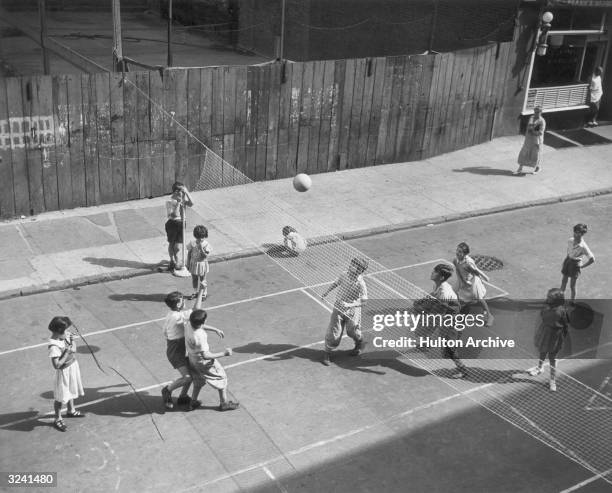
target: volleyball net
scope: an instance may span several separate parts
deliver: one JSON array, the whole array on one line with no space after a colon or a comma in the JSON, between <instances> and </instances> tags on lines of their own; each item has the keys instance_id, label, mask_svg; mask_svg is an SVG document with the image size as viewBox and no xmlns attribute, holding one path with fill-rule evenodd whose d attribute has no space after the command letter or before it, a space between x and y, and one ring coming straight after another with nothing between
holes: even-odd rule
<instances>
[{"instance_id":1,"label":"volleyball net","mask_svg":"<svg viewBox=\"0 0 612 493\"><path fill-rule=\"evenodd\" d=\"M335 292L325 300L320 297L330 284L346 271L353 258L368 259L369 267L364 274L370 300L363 312L364 326L373 314L391 314L398 311L416 314L426 306L428 314L449 314L449 307L432 297L421 288L345 241L334 232L334 202L330 196L329 217L314 218L304 213L306 194L278 189L278 193L270 193L216 153L183 127L189 135L190 148L197 151L189 156L190 164L200 172L193 191L207 191L194 207L197 212L211 222L217 235L227 241L261 252L296 281L307 288L307 293L332 310ZM450 359L443 359L442 348L405 347L392 349L409 363L429 372L471 400L612 484L612 412L590 412L584 408L593 395L612 406L612 399L557 368L557 392L550 392L544 384L547 372L536 378L527 375L524 369L535 364L534 354L523 347L505 348L500 357L465 361L470 371L467 379L449 379L454 366ZM281 231L284 226L293 226L308 242L308 248L297 256L283 248ZM384 334L387 339L414 336L414 332L404 327L385 327ZM481 336L503 336L495 326L478 328ZM236 204L249 211L248 218L235 214ZM172 113L151 99L151 104L159 106L168 118L174 119ZM437 337L434 330L419 331L426 338ZM569 360L561 365L571 370L578 360ZM182 126L175 119L172 124Z\"/></svg>"}]
</instances>

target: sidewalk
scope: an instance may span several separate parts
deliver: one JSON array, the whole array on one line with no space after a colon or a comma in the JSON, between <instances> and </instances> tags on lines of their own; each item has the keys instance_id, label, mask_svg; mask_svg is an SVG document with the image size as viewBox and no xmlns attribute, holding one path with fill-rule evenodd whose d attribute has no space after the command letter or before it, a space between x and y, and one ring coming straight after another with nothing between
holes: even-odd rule
<instances>
[{"instance_id":1,"label":"sidewalk","mask_svg":"<svg viewBox=\"0 0 612 493\"><path fill-rule=\"evenodd\" d=\"M517 156L523 140L522 135L495 139L490 142L423 161L379 166L313 176L313 188L306 193L299 194L292 189L291 180L280 180L224 189L194 193L195 206L188 214L189 226L201 223L209 227L212 245L215 249L213 262L258 253L256 246L281 241L281 224L266 224L266 218L253 216L253 204L261 203L261 194L268 194L285 201L305 219L320 224L327 230L348 238L513 209L612 192L612 144L575 147L545 147L543 172L537 175L513 176ZM167 258L167 246L164 229L166 197L51 213L0 224L0 299L154 272ZM612 140L612 125L594 130L597 134ZM228 230L227 224L239 225L247 239ZM215 204L213 218L206 203Z\"/></svg>"}]
</instances>

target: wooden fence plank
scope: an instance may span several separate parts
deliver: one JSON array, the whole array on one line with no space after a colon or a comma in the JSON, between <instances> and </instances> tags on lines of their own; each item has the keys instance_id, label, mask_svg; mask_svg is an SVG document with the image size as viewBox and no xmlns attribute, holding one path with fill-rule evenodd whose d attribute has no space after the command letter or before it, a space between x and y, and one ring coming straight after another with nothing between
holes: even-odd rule
<instances>
[{"instance_id":1,"label":"wooden fence plank","mask_svg":"<svg viewBox=\"0 0 612 493\"><path fill-rule=\"evenodd\" d=\"M176 135L176 163L175 161L177 181L187 182L187 164L188 148L187 148L189 137L186 131L187 121L187 70L175 70L176 74L174 80L175 83L174 88L175 92L174 109L175 113L174 118L174 124Z\"/></svg>"},{"instance_id":2,"label":"wooden fence plank","mask_svg":"<svg viewBox=\"0 0 612 493\"><path fill-rule=\"evenodd\" d=\"M331 118L332 108L334 101L334 76L335 64L333 60L325 60L323 63L323 74L322 97L320 116L319 142L317 155L316 172L319 173L327 171L331 126Z\"/></svg>"},{"instance_id":3,"label":"wooden fence plank","mask_svg":"<svg viewBox=\"0 0 612 493\"><path fill-rule=\"evenodd\" d=\"M470 112L464 121L464 141L468 147L477 143L474 138L475 134L475 124L479 111L481 100L481 89L483 82L484 65L486 60L488 47L484 46L476 50L476 57L472 65L473 75L469 96L470 102Z\"/></svg>"},{"instance_id":4,"label":"wooden fence plank","mask_svg":"<svg viewBox=\"0 0 612 493\"><path fill-rule=\"evenodd\" d=\"M257 135L257 116L259 104L259 74L262 67L254 66L247 67L247 92L245 130L246 138L245 158L246 166L246 175L250 180L255 180L256 174Z\"/></svg>"},{"instance_id":5,"label":"wooden fence plank","mask_svg":"<svg viewBox=\"0 0 612 493\"><path fill-rule=\"evenodd\" d=\"M205 149L200 142L200 125L201 101L200 97L201 93L201 69L188 69L187 74L187 121L186 125L188 130L187 137L187 164L186 183L189 188L195 188L198 182L200 176L201 156L205 154Z\"/></svg>"},{"instance_id":6,"label":"wooden fence plank","mask_svg":"<svg viewBox=\"0 0 612 493\"><path fill-rule=\"evenodd\" d=\"M368 155L369 133L370 122L372 111L372 104L374 91L375 71L375 59L370 58L365 60L364 77L364 85L360 123L359 132L359 138L356 157L357 157L357 165L361 167L372 165L367 159Z\"/></svg>"},{"instance_id":7,"label":"wooden fence plank","mask_svg":"<svg viewBox=\"0 0 612 493\"><path fill-rule=\"evenodd\" d=\"M125 164L125 177L127 200L139 198L140 189L139 174L138 143L138 97L136 73L127 73L123 87L124 107L124 142Z\"/></svg>"},{"instance_id":8,"label":"wooden fence plank","mask_svg":"<svg viewBox=\"0 0 612 493\"><path fill-rule=\"evenodd\" d=\"M427 158L432 155L432 150L434 139L434 134L437 134L439 121L439 102L436 98L438 94L438 87L443 84L443 74L442 55L438 54L429 57L433 59L431 85L429 89L427 98L426 117L422 148L421 159ZM427 93L426 87L423 92Z\"/></svg>"},{"instance_id":9,"label":"wooden fence plank","mask_svg":"<svg viewBox=\"0 0 612 493\"><path fill-rule=\"evenodd\" d=\"M349 127L347 149L347 168L356 168L360 166L362 159L359 155L359 139L360 135L364 88L366 71L366 58L355 59L354 72L354 76L353 93L349 123Z\"/></svg>"},{"instance_id":10,"label":"wooden fence plank","mask_svg":"<svg viewBox=\"0 0 612 493\"><path fill-rule=\"evenodd\" d=\"M65 75L57 75L52 78L53 125L54 129L55 151L55 158L57 174L58 192L58 203L59 209L68 209L73 207L72 188L72 181L70 165L70 151L68 135L69 123L69 119L68 115L69 111L68 105L67 78Z\"/></svg>"},{"instance_id":11,"label":"wooden fence plank","mask_svg":"<svg viewBox=\"0 0 612 493\"><path fill-rule=\"evenodd\" d=\"M267 149L265 171L266 180L275 179L278 175L277 167L278 153L279 110L281 85L280 81L281 75L281 66L278 62L269 67L270 71L269 80L270 91L268 104Z\"/></svg>"},{"instance_id":12,"label":"wooden fence plank","mask_svg":"<svg viewBox=\"0 0 612 493\"><path fill-rule=\"evenodd\" d=\"M224 109L224 67L214 67L212 75L213 84L212 89L212 135L211 150L216 153L219 157L223 157L224 133L223 129L224 123L223 117ZM216 179L222 181L222 169L218 170L219 175Z\"/></svg>"},{"instance_id":13,"label":"wooden fence plank","mask_svg":"<svg viewBox=\"0 0 612 493\"><path fill-rule=\"evenodd\" d=\"M166 193L171 193L172 183L177 180L176 157L176 123L174 119L175 109L175 84L175 70L167 70L163 72L163 91L162 95L163 107L163 142L164 146L163 153L163 177L164 189Z\"/></svg>"},{"instance_id":14,"label":"wooden fence plank","mask_svg":"<svg viewBox=\"0 0 612 493\"><path fill-rule=\"evenodd\" d=\"M269 106L271 69L269 65L264 65L259 72L258 91L259 106L257 114L257 139L255 180L258 181L264 180L266 176L266 166L268 138L268 128Z\"/></svg>"},{"instance_id":15,"label":"wooden fence plank","mask_svg":"<svg viewBox=\"0 0 612 493\"><path fill-rule=\"evenodd\" d=\"M84 143L85 167L86 189L87 205L97 205L101 203L100 198L100 181L98 165L97 140L97 107L95 81L94 75L83 74L81 77L83 100Z\"/></svg>"},{"instance_id":16,"label":"wooden fence plank","mask_svg":"<svg viewBox=\"0 0 612 493\"><path fill-rule=\"evenodd\" d=\"M340 164L339 159L339 139L341 132L341 120L345 78L346 68L346 60L336 60L334 63L334 74L333 91L330 118L330 141L328 149L327 171L334 171L338 169Z\"/></svg>"},{"instance_id":17,"label":"wooden fence plank","mask_svg":"<svg viewBox=\"0 0 612 493\"><path fill-rule=\"evenodd\" d=\"M22 87L23 114L24 118L22 128L24 136L30 195L30 209L35 214L45 211L44 202L43 175L42 158L42 149L38 144L38 123L40 115L38 105L38 86L36 77L25 77L21 79Z\"/></svg>"},{"instance_id":18,"label":"wooden fence plank","mask_svg":"<svg viewBox=\"0 0 612 493\"><path fill-rule=\"evenodd\" d=\"M278 135L277 144L278 148L277 159L277 178L285 178L291 176L289 161L289 131L291 115L292 89L292 78L293 68L295 64L291 62L284 62L285 78L280 87L279 102L279 112Z\"/></svg>"},{"instance_id":19,"label":"wooden fence plank","mask_svg":"<svg viewBox=\"0 0 612 493\"><path fill-rule=\"evenodd\" d=\"M315 62L304 62L304 66L301 89L300 112L298 142L297 169L297 173L307 172L308 164L308 149L310 141L310 131L312 108L312 95L314 71L314 66Z\"/></svg>"},{"instance_id":20,"label":"wooden fence plank","mask_svg":"<svg viewBox=\"0 0 612 493\"><path fill-rule=\"evenodd\" d=\"M455 58L452 53L447 53L443 55L441 67L442 72L442 83L438 87L438 92L435 100L439 106L438 126L435 132L435 138L432 142L432 150L430 155L437 155L442 153L444 148L444 144L448 130L451 100Z\"/></svg>"},{"instance_id":21,"label":"wooden fence plank","mask_svg":"<svg viewBox=\"0 0 612 493\"><path fill-rule=\"evenodd\" d=\"M11 152L12 158L13 188L14 192L15 210L16 214L22 214L26 215L31 213L28 172L25 147L26 147L25 137L23 131L23 120L24 114L21 85L21 80L17 78L6 78L7 102L7 107L10 125L10 135L12 148Z\"/></svg>"},{"instance_id":22,"label":"wooden fence plank","mask_svg":"<svg viewBox=\"0 0 612 493\"><path fill-rule=\"evenodd\" d=\"M158 196L162 195L168 191L164 185L164 156L165 150L163 130L164 121L163 104L163 81L159 72L150 72L149 77L150 121L151 157L151 192L153 196Z\"/></svg>"},{"instance_id":23,"label":"wooden fence plank","mask_svg":"<svg viewBox=\"0 0 612 493\"><path fill-rule=\"evenodd\" d=\"M91 83L95 85L96 97L96 113L98 168L100 199L100 203L112 203L114 198L113 188L112 165L111 128L111 118L110 81L108 73L103 72L94 74Z\"/></svg>"},{"instance_id":24,"label":"wooden fence plank","mask_svg":"<svg viewBox=\"0 0 612 493\"><path fill-rule=\"evenodd\" d=\"M33 115L39 115L32 118L32 128L36 131L36 136L33 143L39 150L41 159L44 206L44 210L59 210L57 170L53 113L53 99L52 80L50 76L37 76L35 82L36 89L33 103Z\"/></svg>"},{"instance_id":25,"label":"wooden fence plank","mask_svg":"<svg viewBox=\"0 0 612 493\"><path fill-rule=\"evenodd\" d=\"M428 132L427 124L429 116L429 100L431 87L434 82L434 69L435 57L430 55L421 55L417 57L421 66L416 96L416 106L414 110L413 126L411 134L412 144L406 158L408 161L421 160L425 158L426 150L424 139Z\"/></svg>"},{"instance_id":26,"label":"wooden fence plank","mask_svg":"<svg viewBox=\"0 0 612 493\"><path fill-rule=\"evenodd\" d=\"M14 185L13 172L13 163L10 124L8 107L6 79L0 77L0 217L10 217L15 215Z\"/></svg>"},{"instance_id":27,"label":"wooden fence plank","mask_svg":"<svg viewBox=\"0 0 612 493\"><path fill-rule=\"evenodd\" d=\"M337 151L338 157L338 169L348 169L348 148L350 136L350 118L352 113L353 95L355 76L355 66L356 62L353 58L346 60L346 67L344 77L344 84L342 90L342 101L341 112L338 113L338 123L339 127L338 140L338 147Z\"/></svg>"},{"instance_id":28,"label":"wooden fence plank","mask_svg":"<svg viewBox=\"0 0 612 493\"><path fill-rule=\"evenodd\" d=\"M367 151L365 161L368 166L375 165L377 152L378 138L381 122L381 115L384 90L384 85L386 65L386 58L380 57L373 59L372 74L371 78L373 86L372 93L372 98L369 122L368 123L368 136Z\"/></svg>"},{"instance_id":29,"label":"wooden fence plank","mask_svg":"<svg viewBox=\"0 0 612 493\"><path fill-rule=\"evenodd\" d=\"M478 82L477 78L478 74L477 69L481 51L479 47L471 49L471 56L466 60L467 70L466 82L464 86L462 109L462 113L458 123L460 128L455 145L458 150L470 145L470 139L467 138L468 130L472 112L475 107L474 101L474 97L476 86Z\"/></svg>"},{"instance_id":30,"label":"wooden fence plank","mask_svg":"<svg viewBox=\"0 0 612 493\"><path fill-rule=\"evenodd\" d=\"M480 102L477 114L477 120L475 124L474 135L474 142L483 142L487 127L486 123L490 105L490 99L491 83L493 75L495 58L494 57L496 51L494 46L490 46L487 50L483 66L483 79L480 90Z\"/></svg>"},{"instance_id":31,"label":"wooden fence plank","mask_svg":"<svg viewBox=\"0 0 612 493\"><path fill-rule=\"evenodd\" d=\"M126 191L126 173L124 147L124 102L123 97L124 83L122 74L114 73L109 74L110 98L110 135L111 157L112 193L113 201L121 201L126 200L127 196Z\"/></svg>"},{"instance_id":32,"label":"wooden fence plank","mask_svg":"<svg viewBox=\"0 0 612 493\"><path fill-rule=\"evenodd\" d=\"M86 206L87 202L86 195L85 165L84 156L84 131L82 85L81 77L78 75L69 74L66 76L67 96L68 122L68 146L70 150L70 169L72 188L72 207Z\"/></svg>"},{"instance_id":33,"label":"wooden fence plank","mask_svg":"<svg viewBox=\"0 0 612 493\"><path fill-rule=\"evenodd\" d=\"M391 99L389 113L388 127L385 145L384 163L388 163L393 162L395 157L395 146L401 112L401 101L405 76L405 67L409 57L402 56L400 57L392 57L391 63L393 70L391 74Z\"/></svg>"},{"instance_id":34,"label":"wooden fence plank","mask_svg":"<svg viewBox=\"0 0 612 493\"><path fill-rule=\"evenodd\" d=\"M463 124L467 103L467 99L471 78L471 63L473 59L473 50L460 50L459 57L461 77L455 95L455 112L453 120L452 136L449 142L449 150L462 147L461 141L461 137L463 130Z\"/></svg>"},{"instance_id":35,"label":"wooden fence plank","mask_svg":"<svg viewBox=\"0 0 612 493\"><path fill-rule=\"evenodd\" d=\"M394 155L394 162L406 161L415 144L412 138L412 135L415 123L416 109L418 98L418 91L421 75L422 77L422 65L419 55L413 55L406 58L404 72L404 80L400 102L400 114L396 139Z\"/></svg>"},{"instance_id":36,"label":"wooden fence plank","mask_svg":"<svg viewBox=\"0 0 612 493\"><path fill-rule=\"evenodd\" d=\"M246 168L246 123L247 101L247 66L231 67L236 81L236 91L234 127L233 160L232 164L240 173L245 174Z\"/></svg>"},{"instance_id":37,"label":"wooden fence plank","mask_svg":"<svg viewBox=\"0 0 612 493\"><path fill-rule=\"evenodd\" d=\"M465 67L464 58L461 54L454 53L454 68L448 102L449 106L446 119L446 131L444 134L442 152L449 152L452 148L454 138L456 131L458 115L460 111L463 84L465 77Z\"/></svg>"},{"instance_id":38,"label":"wooden fence plank","mask_svg":"<svg viewBox=\"0 0 612 493\"><path fill-rule=\"evenodd\" d=\"M235 72L226 66L223 70L223 130L223 171L222 183L227 186L231 186L234 178L233 166L234 142L236 103L236 85Z\"/></svg>"},{"instance_id":39,"label":"wooden fence plank","mask_svg":"<svg viewBox=\"0 0 612 493\"><path fill-rule=\"evenodd\" d=\"M309 122L308 149L304 171L309 174L317 173L317 166L319 150L321 123L321 112L323 101L324 67L324 61L316 61L312 63L313 71L311 87L310 110Z\"/></svg>"},{"instance_id":40,"label":"wooden fence plank","mask_svg":"<svg viewBox=\"0 0 612 493\"><path fill-rule=\"evenodd\" d=\"M204 172L206 164L206 157L207 149L212 146L212 114L213 104L212 100L213 90L213 72L215 69L210 67L200 69L200 102L199 131L198 138L201 143L199 161L199 177Z\"/></svg>"},{"instance_id":41,"label":"wooden fence plank","mask_svg":"<svg viewBox=\"0 0 612 493\"><path fill-rule=\"evenodd\" d=\"M393 75L396 68L396 57L387 57L384 69L384 75L381 81L383 88L383 95L381 104L379 128L376 147L377 147L375 160L376 164L381 164L387 162L385 159L386 145L389 127L391 107L391 97L393 82Z\"/></svg>"}]
</instances>

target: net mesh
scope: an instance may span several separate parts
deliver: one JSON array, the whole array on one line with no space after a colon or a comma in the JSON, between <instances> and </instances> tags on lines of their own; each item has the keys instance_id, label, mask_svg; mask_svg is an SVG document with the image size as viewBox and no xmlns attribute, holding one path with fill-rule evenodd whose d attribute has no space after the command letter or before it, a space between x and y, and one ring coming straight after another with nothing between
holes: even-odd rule
<instances>
[{"instance_id":1,"label":"net mesh","mask_svg":"<svg viewBox=\"0 0 612 493\"><path fill-rule=\"evenodd\" d=\"M216 233L237 244L259 250L302 285L320 302L332 309L333 295L323 301L320 296L347 268L354 257L369 259L369 267L365 274L369 297L367 310L382 313L401 306L402 310L415 311L426 303L430 313L447 313L447 307L430 296L424 290L365 254L334 233L333 206L330 206L330 218L309 219L299 202L292 200L298 193L272 195L190 134L190 147L198 150L194 157L200 172L194 191L207 191L205 198L194 205L194 209L214 226ZM504 357L477 360L477 366L469 364L470 379L448 379L455 365L448 359L444 359L440 349L405 348L395 350L413 364L436 375L442 381L514 426L583 466L606 481L612 484L612 412L592 412L585 408L594 395L602 402L612 405L612 399L575 378L570 373L586 363L582 360L569 360L564 363L565 372L557 369L558 392L548 392L546 371L537 378L526 376L525 369L534 363L533 355L524 348L504 349ZM282 247L281 229L289 224L308 240L308 248L297 256L286 254ZM387 338L407 336L405 328L385 328ZM237 203L251 212L246 218L233 213ZM500 336L495 327L485 329L491 337Z\"/></svg>"}]
</instances>

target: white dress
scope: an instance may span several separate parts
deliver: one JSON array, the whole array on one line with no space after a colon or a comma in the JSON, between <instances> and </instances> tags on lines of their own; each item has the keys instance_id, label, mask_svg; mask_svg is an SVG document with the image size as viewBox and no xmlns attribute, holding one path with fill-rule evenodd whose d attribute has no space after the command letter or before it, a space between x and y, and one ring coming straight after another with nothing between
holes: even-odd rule
<instances>
[{"instance_id":1,"label":"white dress","mask_svg":"<svg viewBox=\"0 0 612 493\"><path fill-rule=\"evenodd\" d=\"M77 359L73 359L71 364L64 368L56 370L54 389L54 400L62 403L66 403L70 400L84 395L79 365ZM68 348L68 344L65 340L49 339L48 344L49 358L61 357L62 353Z\"/></svg>"}]
</instances>

